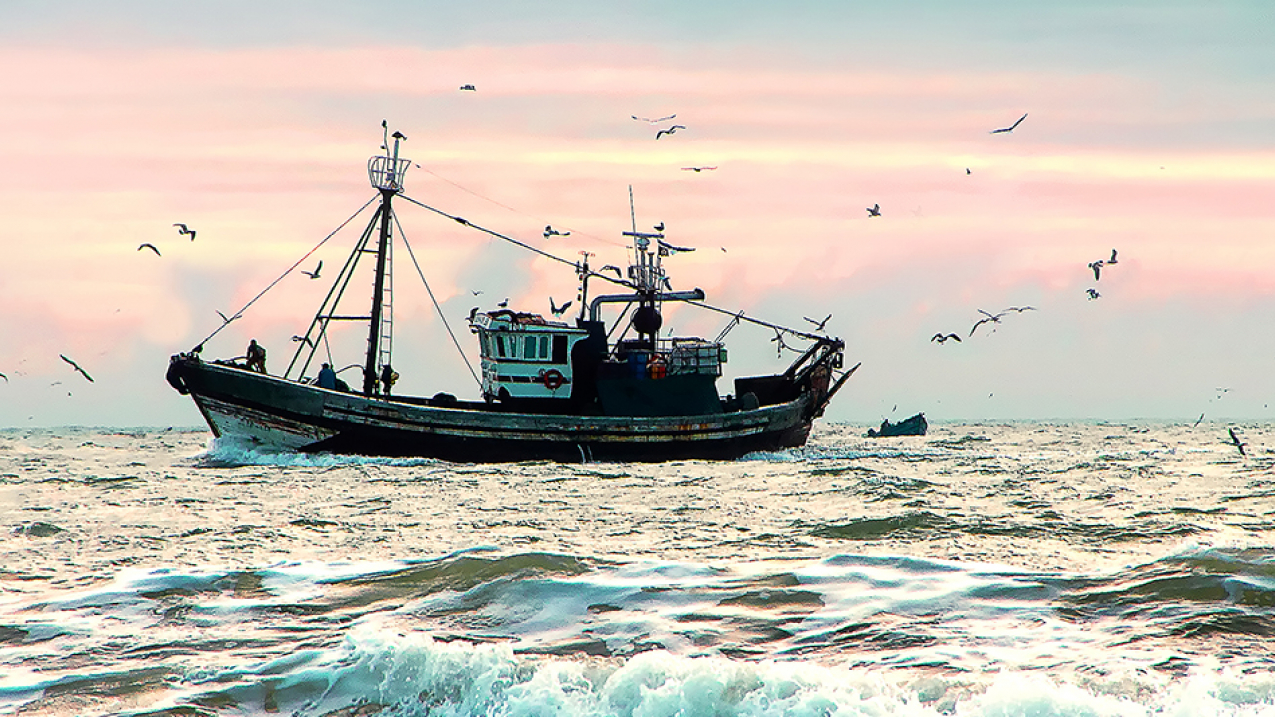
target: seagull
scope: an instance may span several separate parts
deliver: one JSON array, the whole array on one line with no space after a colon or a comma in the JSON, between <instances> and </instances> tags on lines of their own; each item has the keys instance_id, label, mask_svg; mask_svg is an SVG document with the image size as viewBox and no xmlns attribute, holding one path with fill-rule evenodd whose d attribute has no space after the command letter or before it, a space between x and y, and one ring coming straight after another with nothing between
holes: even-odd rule
<instances>
[{"instance_id":1,"label":"seagull","mask_svg":"<svg viewBox=\"0 0 1275 717\"><path fill-rule=\"evenodd\" d=\"M1012 311L1019 313L1026 311L1033 310L1037 310L1032 306L1024 306L1022 307L1008 307L1003 310L1002 314L1007 312Z\"/></svg>"},{"instance_id":2,"label":"seagull","mask_svg":"<svg viewBox=\"0 0 1275 717\"><path fill-rule=\"evenodd\" d=\"M321 259L313 272L301 271L301 273L307 275L312 279L316 279L320 278L320 273L323 263Z\"/></svg>"},{"instance_id":3,"label":"seagull","mask_svg":"<svg viewBox=\"0 0 1275 717\"><path fill-rule=\"evenodd\" d=\"M1230 442L1237 447L1241 456L1246 456L1245 448L1246 443L1241 441L1233 429L1228 427L1228 432L1231 440Z\"/></svg>"},{"instance_id":4,"label":"seagull","mask_svg":"<svg viewBox=\"0 0 1275 717\"><path fill-rule=\"evenodd\" d=\"M971 170L968 168L966 168L966 174L969 175L971 174Z\"/></svg>"},{"instance_id":5,"label":"seagull","mask_svg":"<svg viewBox=\"0 0 1275 717\"><path fill-rule=\"evenodd\" d=\"M802 317L807 321L815 325L815 330L820 331L824 330L825 325L831 319L832 314L831 313L821 321L817 321L808 317Z\"/></svg>"},{"instance_id":6,"label":"seagull","mask_svg":"<svg viewBox=\"0 0 1275 717\"><path fill-rule=\"evenodd\" d=\"M498 307L501 308L507 308L509 302L509 298L507 298L503 301L498 303Z\"/></svg>"},{"instance_id":7,"label":"seagull","mask_svg":"<svg viewBox=\"0 0 1275 717\"><path fill-rule=\"evenodd\" d=\"M682 125L673 125L669 127L669 128L657 131L656 138L657 140L661 138L662 135L668 134L670 135L675 133L679 129L686 129L686 127Z\"/></svg>"},{"instance_id":8,"label":"seagull","mask_svg":"<svg viewBox=\"0 0 1275 717\"><path fill-rule=\"evenodd\" d=\"M308 336L301 336L295 335L291 337L291 341L303 343L312 347L313 347L313 343Z\"/></svg>"},{"instance_id":9,"label":"seagull","mask_svg":"<svg viewBox=\"0 0 1275 717\"><path fill-rule=\"evenodd\" d=\"M476 87L471 84L466 84L459 87L460 91L476 91Z\"/></svg>"},{"instance_id":10,"label":"seagull","mask_svg":"<svg viewBox=\"0 0 1275 717\"><path fill-rule=\"evenodd\" d=\"M162 256L159 251L153 244L149 243L143 243L138 247L138 251L139 251L145 248L148 248L154 252L158 256Z\"/></svg>"},{"instance_id":11,"label":"seagull","mask_svg":"<svg viewBox=\"0 0 1275 717\"><path fill-rule=\"evenodd\" d=\"M2 378L7 382L9 381L8 377L5 374L1 373L0 374L0 378Z\"/></svg>"},{"instance_id":12,"label":"seagull","mask_svg":"<svg viewBox=\"0 0 1275 717\"><path fill-rule=\"evenodd\" d=\"M693 171L697 173L704 171L710 171L718 169L716 166L704 166L702 167L683 167L682 170L685 171Z\"/></svg>"},{"instance_id":13,"label":"seagull","mask_svg":"<svg viewBox=\"0 0 1275 717\"><path fill-rule=\"evenodd\" d=\"M644 121L650 124L655 124L673 119L677 116L674 114L668 116L656 119L652 119L630 115L635 120Z\"/></svg>"},{"instance_id":14,"label":"seagull","mask_svg":"<svg viewBox=\"0 0 1275 717\"><path fill-rule=\"evenodd\" d=\"M1109 265L1113 265L1118 263L1117 258L1117 250L1113 248L1110 259L1105 262Z\"/></svg>"},{"instance_id":15,"label":"seagull","mask_svg":"<svg viewBox=\"0 0 1275 717\"><path fill-rule=\"evenodd\" d=\"M221 318L223 320L223 324L227 324L236 319L240 317L237 313L234 317L228 317L223 313L218 310L215 310L216 312Z\"/></svg>"},{"instance_id":16,"label":"seagull","mask_svg":"<svg viewBox=\"0 0 1275 717\"><path fill-rule=\"evenodd\" d=\"M866 209L870 217L876 217L881 215L880 212L879 204L874 204L874 206Z\"/></svg>"},{"instance_id":17,"label":"seagull","mask_svg":"<svg viewBox=\"0 0 1275 717\"><path fill-rule=\"evenodd\" d=\"M484 292L481 290L471 290L472 295L477 296L482 294Z\"/></svg>"},{"instance_id":18,"label":"seagull","mask_svg":"<svg viewBox=\"0 0 1275 717\"><path fill-rule=\"evenodd\" d=\"M661 222L654 226L653 228L657 231L662 232L665 228L665 224L661 220Z\"/></svg>"},{"instance_id":19,"label":"seagull","mask_svg":"<svg viewBox=\"0 0 1275 717\"><path fill-rule=\"evenodd\" d=\"M1027 117L1027 113L1026 113L1021 117L1009 127L1005 128L995 129L990 132L991 134L1000 133L1007 133L1011 132Z\"/></svg>"},{"instance_id":20,"label":"seagull","mask_svg":"<svg viewBox=\"0 0 1275 717\"><path fill-rule=\"evenodd\" d=\"M556 306L552 297L549 297L551 306L551 312L556 316L560 316L572 305L573 301L569 301L561 306Z\"/></svg>"},{"instance_id":21,"label":"seagull","mask_svg":"<svg viewBox=\"0 0 1275 717\"><path fill-rule=\"evenodd\" d=\"M1088 264L1088 267L1092 269L1095 277L1095 281L1099 280L1101 267L1105 264L1103 260L1098 260Z\"/></svg>"},{"instance_id":22,"label":"seagull","mask_svg":"<svg viewBox=\"0 0 1275 717\"><path fill-rule=\"evenodd\" d=\"M933 342L945 343L948 339L955 339L958 343L962 341L958 334L952 333L947 334L937 333L930 339Z\"/></svg>"},{"instance_id":23,"label":"seagull","mask_svg":"<svg viewBox=\"0 0 1275 717\"><path fill-rule=\"evenodd\" d=\"M1096 289L1090 288L1086 290L1089 300L1099 299L1100 295L1099 293Z\"/></svg>"},{"instance_id":24,"label":"seagull","mask_svg":"<svg viewBox=\"0 0 1275 717\"><path fill-rule=\"evenodd\" d=\"M179 235L189 235L191 241L195 240L196 231L188 228L186 224L182 223L176 223L172 225L179 228Z\"/></svg>"},{"instance_id":25,"label":"seagull","mask_svg":"<svg viewBox=\"0 0 1275 717\"><path fill-rule=\"evenodd\" d=\"M1000 323L1000 317L1004 315L1004 311L994 315L980 309L977 310L987 318L981 319L975 323L970 332L970 336L972 336L977 328L981 325L988 322L996 323Z\"/></svg>"},{"instance_id":26,"label":"seagull","mask_svg":"<svg viewBox=\"0 0 1275 717\"><path fill-rule=\"evenodd\" d=\"M60 356L65 362L69 364L78 372L82 375L90 382L94 382L94 379L82 368L72 360L64 355L60 354Z\"/></svg>"},{"instance_id":27,"label":"seagull","mask_svg":"<svg viewBox=\"0 0 1275 717\"><path fill-rule=\"evenodd\" d=\"M480 308L476 306L471 309L468 316L468 320L471 324L473 322L476 315Z\"/></svg>"},{"instance_id":28,"label":"seagull","mask_svg":"<svg viewBox=\"0 0 1275 717\"><path fill-rule=\"evenodd\" d=\"M553 229L551 225L546 225L543 233L545 240L552 236L568 236L572 233L568 231L563 232Z\"/></svg>"}]
</instances>

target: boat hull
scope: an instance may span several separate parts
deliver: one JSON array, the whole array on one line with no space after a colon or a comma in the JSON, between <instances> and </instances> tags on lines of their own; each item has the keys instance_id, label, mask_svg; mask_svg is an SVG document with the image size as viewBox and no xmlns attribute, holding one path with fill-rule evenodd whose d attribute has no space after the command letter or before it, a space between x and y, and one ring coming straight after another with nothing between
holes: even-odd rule
<instances>
[{"instance_id":1,"label":"boat hull","mask_svg":"<svg viewBox=\"0 0 1275 717\"><path fill-rule=\"evenodd\" d=\"M234 437L271 450L320 451L367 455L428 457L463 462L490 462L546 459L572 462L602 460L657 461L684 459L734 459L750 452L788 448L805 444L816 412L815 400L807 391L790 401L748 410L692 416L627 417L517 413L490 408L442 407L330 390L185 356L172 359L168 382L192 398L216 436Z\"/></svg>"}]
</instances>

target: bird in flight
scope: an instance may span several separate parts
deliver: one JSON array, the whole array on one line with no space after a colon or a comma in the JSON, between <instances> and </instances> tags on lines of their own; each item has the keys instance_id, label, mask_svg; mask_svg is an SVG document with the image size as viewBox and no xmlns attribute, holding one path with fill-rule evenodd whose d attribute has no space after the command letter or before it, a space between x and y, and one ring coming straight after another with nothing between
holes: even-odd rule
<instances>
[{"instance_id":1,"label":"bird in flight","mask_svg":"<svg viewBox=\"0 0 1275 717\"><path fill-rule=\"evenodd\" d=\"M459 87L460 91L476 91L476 87L471 84L466 84Z\"/></svg>"},{"instance_id":2,"label":"bird in flight","mask_svg":"<svg viewBox=\"0 0 1275 717\"><path fill-rule=\"evenodd\" d=\"M655 139L660 139L662 135L668 134L670 135L675 133L678 129L686 129L686 127L682 125L673 125L668 128L657 131Z\"/></svg>"},{"instance_id":3,"label":"bird in flight","mask_svg":"<svg viewBox=\"0 0 1275 717\"><path fill-rule=\"evenodd\" d=\"M998 133L1007 133L1011 132L1027 117L1027 113L1026 113L1010 126L1005 128L995 129L989 132L993 134Z\"/></svg>"},{"instance_id":4,"label":"bird in flight","mask_svg":"<svg viewBox=\"0 0 1275 717\"><path fill-rule=\"evenodd\" d=\"M881 216L880 211L879 204L874 204L874 206L866 209L870 217L876 217Z\"/></svg>"},{"instance_id":5,"label":"bird in flight","mask_svg":"<svg viewBox=\"0 0 1275 717\"><path fill-rule=\"evenodd\" d=\"M704 166L702 167L686 167L680 168L684 171L692 171L698 173L704 171L710 171L718 169L716 166Z\"/></svg>"},{"instance_id":6,"label":"bird in flight","mask_svg":"<svg viewBox=\"0 0 1275 717\"><path fill-rule=\"evenodd\" d=\"M223 313L218 310L215 310L216 312L221 318L223 320L223 324L227 324L236 319L240 317L237 313L234 317L228 317Z\"/></svg>"},{"instance_id":7,"label":"bird in flight","mask_svg":"<svg viewBox=\"0 0 1275 717\"><path fill-rule=\"evenodd\" d=\"M650 124L655 124L673 119L677 116L674 114L662 118L654 119L639 117L635 115L630 116L635 120L644 121Z\"/></svg>"},{"instance_id":8,"label":"bird in flight","mask_svg":"<svg viewBox=\"0 0 1275 717\"><path fill-rule=\"evenodd\" d=\"M320 273L323 263L321 259L313 272L301 271L301 273L307 275L312 279L316 279L320 278Z\"/></svg>"},{"instance_id":9,"label":"bird in flight","mask_svg":"<svg viewBox=\"0 0 1275 717\"><path fill-rule=\"evenodd\" d=\"M1113 248L1112 250L1110 259L1105 262L1109 265L1113 265L1118 263L1117 258L1117 250Z\"/></svg>"},{"instance_id":10,"label":"bird in flight","mask_svg":"<svg viewBox=\"0 0 1275 717\"><path fill-rule=\"evenodd\" d=\"M8 382L9 381L8 377L5 374L1 373L0 374L0 378L3 378L5 382Z\"/></svg>"},{"instance_id":11,"label":"bird in flight","mask_svg":"<svg viewBox=\"0 0 1275 717\"><path fill-rule=\"evenodd\" d=\"M1097 290L1092 288L1086 290L1089 300L1093 300L1097 299L1101 296Z\"/></svg>"},{"instance_id":12,"label":"bird in flight","mask_svg":"<svg viewBox=\"0 0 1275 717\"><path fill-rule=\"evenodd\" d=\"M1035 307L1029 306L1024 306L1022 307L1008 307L1002 311L1002 315L1011 311L1019 313L1026 311L1032 310L1036 310Z\"/></svg>"},{"instance_id":13,"label":"bird in flight","mask_svg":"<svg viewBox=\"0 0 1275 717\"><path fill-rule=\"evenodd\" d=\"M1023 307L1008 307L995 314L992 314L981 309L978 309L979 313L983 314L985 318L981 319L975 323L970 332L971 337L977 328L981 325L989 322L998 324L1001 323L1001 317L1012 311L1020 314L1024 311L1035 310L1035 308L1030 306Z\"/></svg>"},{"instance_id":14,"label":"bird in flight","mask_svg":"<svg viewBox=\"0 0 1275 717\"><path fill-rule=\"evenodd\" d=\"M143 249L148 248L154 252L158 256L162 256L159 251L153 244L149 243L143 243L138 247L138 251L141 251Z\"/></svg>"},{"instance_id":15,"label":"bird in flight","mask_svg":"<svg viewBox=\"0 0 1275 717\"><path fill-rule=\"evenodd\" d=\"M932 342L944 343L951 338L959 342L963 341L957 334L953 333L946 334L937 333L931 338Z\"/></svg>"},{"instance_id":16,"label":"bird in flight","mask_svg":"<svg viewBox=\"0 0 1275 717\"><path fill-rule=\"evenodd\" d=\"M569 236L572 232L568 231L563 232L552 228L552 225L546 225L543 234L544 238L547 239L553 236Z\"/></svg>"},{"instance_id":17,"label":"bird in flight","mask_svg":"<svg viewBox=\"0 0 1275 717\"><path fill-rule=\"evenodd\" d=\"M832 316L831 312L821 321L817 321L808 317L802 317L807 321L815 325L815 331L823 331L826 324Z\"/></svg>"},{"instance_id":18,"label":"bird in flight","mask_svg":"<svg viewBox=\"0 0 1275 717\"><path fill-rule=\"evenodd\" d=\"M60 354L61 359L70 365L73 369L79 373L90 382L94 382L94 379L82 368L74 361L64 355Z\"/></svg>"},{"instance_id":19,"label":"bird in flight","mask_svg":"<svg viewBox=\"0 0 1275 717\"><path fill-rule=\"evenodd\" d=\"M186 224L182 223L176 223L172 225L179 228L179 235L189 235L191 241L195 241L196 231L188 228Z\"/></svg>"},{"instance_id":20,"label":"bird in flight","mask_svg":"<svg viewBox=\"0 0 1275 717\"><path fill-rule=\"evenodd\" d=\"M309 346L313 347L312 341L306 336L293 335L291 338L292 341L297 342L304 343Z\"/></svg>"},{"instance_id":21,"label":"bird in flight","mask_svg":"<svg viewBox=\"0 0 1275 717\"><path fill-rule=\"evenodd\" d=\"M1094 271L1095 281L1099 280L1100 274L1101 269L1104 264L1104 260L1098 260L1088 264L1088 267Z\"/></svg>"},{"instance_id":22,"label":"bird in flight","mask_svg":"<svg viewBox=\"0 0 1275 717\"><path fill-rule=\"evenodd\" d=\"M971 170L968 168L966 168L966 174L969 175L971 174Z\"/></svg>"},{"instance_id":23,"label":"bird in flight","mask_svg":"<svg viewBox=\"0 0 1275 717\"><path fill-rule=\"evenodd\" d=\"M484 292L481 290L471 290L471 293L475 296L481 295Z\"/></svg>"},{"instance_id":24,"label":"bird in flight","mask_svg":"<svg viewBox=\"0 0 1275 717\"><path fill-rule=\"evenodd\" d=\"M1230 443L1236 446L1241 456L1246 456L1245 445L1247 444L1239 439L1233 428L1228 427L1228 431L1230 438Z\"/></svg>"},{"instance_id":25,"label":"bird in flight","mask_svg":"<svg viewBox=\"0 0 1275 717\"><path fill-rule=\"evenodd\" d=\"M549 297L551 306L551 311L554 316L560 316L572 305L573 301L569 301L561 306L556 305L552 297Z\"/></svg>"}]
</instances>

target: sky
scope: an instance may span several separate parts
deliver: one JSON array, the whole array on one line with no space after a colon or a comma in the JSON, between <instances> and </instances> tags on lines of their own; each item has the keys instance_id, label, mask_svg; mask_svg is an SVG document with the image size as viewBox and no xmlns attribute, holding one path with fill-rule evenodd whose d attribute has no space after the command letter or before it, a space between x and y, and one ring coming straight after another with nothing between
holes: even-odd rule
<instances>
[{"instance_id":1,"label":"sky","mask_svg":"<svg viewBox=\"0 0 1275 717\"><path fill-rule=\"evenodd\" d=\"M406 136L407 196L571 260L588 250L595 265L626 263L625 231L664 222L669 243L697 249L666 260L675 288L703 288L711 304L800 330L831 313L826 330L845 339L848 364L863 363L826 413L827 420L871 424L923 412L932 420L1270 420L1275 399L1275 81L1275 9L1267 2L854 2L328 2L34 2L0 2L0 374L0 427L202 425L197 409L163 381L169 356L195 346L277 279L272 289L205 345L205 358L240 356L251 337L267 346L271 373L282 372L369 215L324 240L373 196L365 162L380 151L382 119ZM473 306L542 312L577 295L575 275L567 268L399 200L396 211L420 270L396 247L394 358L402 393L477 396L477 387L423 287L423 276L471 362L478 349L463 320ZM723 394L734 377L779 371L794 355L779 356L771 330L733 328ZM668 306L669 332L714 338L727 324L719 314ZM632 118L672 116L687 129L656 139L656 125ZM969 333L978 319L1012 306L1033 306ZM1095 278L1088 265L1115 250L1120 260ZM360 363L354 329L339 363ZM95 380L84 380L60 355L78 362ZM322 280L300 275L322 259ZM180 221L198 231L193 241L172 226ZM963 341L932 342L937 333L957 333ZM1027 113L1014 132L991 134ZM571 236L543 238L548 223Z\"/></svg>"}]
</instances>

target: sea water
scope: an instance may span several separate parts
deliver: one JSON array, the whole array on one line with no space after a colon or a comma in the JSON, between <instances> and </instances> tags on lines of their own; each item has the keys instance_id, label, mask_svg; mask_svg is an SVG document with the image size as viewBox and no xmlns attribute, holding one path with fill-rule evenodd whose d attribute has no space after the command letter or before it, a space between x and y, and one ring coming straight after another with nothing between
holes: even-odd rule
<instances>
[{"instance_id":1,"label":"sea water","mask_svg":"<svg viewBox=\"0 0 1275 717\"><path fill-rule=\"evenodd\" d=\"M0 712L27 715L504 715L664 717L891 715L1275 715L1275 451L1275 425L1239 425L1247 454L1230 444L1225 424L934 424L928 437L867 439L861 426L820 425L807 447L727 462L458 464L438 461L260 453L193 430L6 430L0 436Z\"/></svg>"}]
</instances>

